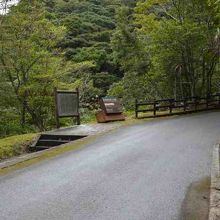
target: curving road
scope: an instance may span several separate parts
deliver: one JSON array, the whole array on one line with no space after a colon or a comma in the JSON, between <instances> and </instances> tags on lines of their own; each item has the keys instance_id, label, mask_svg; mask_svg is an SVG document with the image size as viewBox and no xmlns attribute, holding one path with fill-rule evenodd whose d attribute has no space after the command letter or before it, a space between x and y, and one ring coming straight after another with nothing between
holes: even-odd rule
<instances>
[{"instance_id":1,"label":"curving road","mask_svg":"<svg viewBox=\"0 0 220 220\"><path fill-rule=\"evenodd\" d=\"M187 191L190 184L202 178L210 175L212 148L220 136L220 112L214 112L153 121L125 127L101 137L81 150L69 153L42 163L35 165L5 176L0 177L0 219L5 220L131 220L176 220L181 219L181 207Z\"/></svg>"}]
</instances>

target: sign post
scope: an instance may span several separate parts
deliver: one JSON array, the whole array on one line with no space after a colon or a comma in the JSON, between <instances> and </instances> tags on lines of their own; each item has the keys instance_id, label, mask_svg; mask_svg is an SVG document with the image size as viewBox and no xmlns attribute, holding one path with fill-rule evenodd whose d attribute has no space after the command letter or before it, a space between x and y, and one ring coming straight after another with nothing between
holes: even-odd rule
<instances>
[{"instance_id":1,"label":"sign post","mask_svg":"<svg viewBox=\"0 0 220 220\"><path fill-rule=\"evenodd\" d=\"M56 118L56 122L57 128L60 128L60 125L59 118L63 118L70 117L76 118L76 121L77 125L80 125L79 103L79 91L77 88L76 91L65 91L57 90L57 88L54 89L55 98L55 102Z\"/></svg>"},{"instance_id":2,"label":"sign post","mask_svg":"<svg viewBox=\"0 0 220 220\"><path fill-rule=\"evenodd\" d=\"M106 98L101 98L99 102L100 102L101 111L99 111L96 115L97 121L100 123L114 121L120 121L125 120L125 118L123 114L123 109L121 104L117 98L113 97L104 97Z\"/></svg>"}]
</instances>

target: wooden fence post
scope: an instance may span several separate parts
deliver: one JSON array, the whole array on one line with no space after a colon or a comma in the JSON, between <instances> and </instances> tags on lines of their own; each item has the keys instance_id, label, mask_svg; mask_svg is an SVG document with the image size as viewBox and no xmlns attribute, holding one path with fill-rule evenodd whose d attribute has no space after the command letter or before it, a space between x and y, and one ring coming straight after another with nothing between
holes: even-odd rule
<instances>
[{"instance_id":1,"label":"wooden fence post","mask_svg":"<svg viewBox=\"0 0 220 220\"><path fill-rule=\"evenodd\" d=\"M59 119L58 106L57 93L57 89L55 86L54 90L54 94L55 106L55 112L56 126L59 130L60 127L60 123Z\"/></svg>"},{"instance_id":2,"label":"wooden fence post","mask_svg":"<svg viewBox=\"0 0 220 220\"><path fill-rule=\"evenodd\" d=\"M173 106L174 100L172 99L169 100L170 106L169 105L170 113L171 114L172 114L173 108Z\"/></svg>"},{"instance_id":3,"label":"wooden fence post","mask_svg":"<svg viewBox=\"0 0 220 220\"><path fill-rule=\"evenodd\" d=\"M216 94L218 95L218 108L220 108L220 93Z\"/></svg>"},{"instance_id":4,"label":"wooden fence post","mask_svg":"<svg viewBox=\"0 0 220 220\"><path fill-rule=\"evenodd\" d=\"M80 125L81 123L80 113L79 110L80 106L79 105L80 99L79 92L79 88L76 88L77 96L78 102L77 100L77 105L78 113L77 111L78 115L76 119L77 121L77 125Z\"/></svg>"},{"instance_id":5,"label":"wooden fence post","mask_svg":"<svg viewBox=\"0 0 220 220\"><path fill-rule=\"evenodd\" d=\"M197 96L194 98L195 111L197 111L197 103L198 105L197 100L198 102Z\"/></svg>"},{"instance_id":6,"label":"wooden fence post","mask_svg":"<svg viewBox=\"0 0 220 220\"><path fill-rule=\"evenodd\" d=\"M157 111L156 107L157 108L156 104L157 106L157 102L155 100L154 103L154 116L156 116L156 109Z\"/></svg>"},{"instance_id":7,"label":"wooden fence post","mask_svg":"<svg viewBox=\"0 0 220 220\"><path fill-rule=\"evenodd\" d=\"M138 119L138 101L139 100L135 99L135 118Z\"/></svg>"},{"instance_id":8,"label":"wooden fence post","mask_svg":"<svg viewBox=\"0 0 220 220\"><path fill-rule=\"evenodd\" d=\"M209 96L207 94L206 101L206 109L210 108L209 107Z\"/></svg>"},{"instance_id":9,"label":"wooden fence post","mask_svg":"<svg viewBox=\"0 0 220 220\"><path fill-rule=\"evenodd\" d=\"M187 104L187 100L188 99L184 98L184 112L186 112Z\"/></svg>"}]
</instances>

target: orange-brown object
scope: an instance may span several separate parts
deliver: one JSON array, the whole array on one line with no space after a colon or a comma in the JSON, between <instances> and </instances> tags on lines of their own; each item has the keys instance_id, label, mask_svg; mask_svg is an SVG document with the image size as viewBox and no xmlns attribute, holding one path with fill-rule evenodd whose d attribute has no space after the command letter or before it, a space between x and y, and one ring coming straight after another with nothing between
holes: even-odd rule
<instances>
[{"instance_id":1,"label":"orange-brown object","mask_svg":"<svg viewBox=\"0 0 220 220\"><path fill-rule=\"evenodd\" d=\"M98 123L103 123L115 121L124 121L125 119L124 115L122 113L116 114L107 114L103 111L101 111L96 114L96 118Z\"/></svg>"}]
</instances>

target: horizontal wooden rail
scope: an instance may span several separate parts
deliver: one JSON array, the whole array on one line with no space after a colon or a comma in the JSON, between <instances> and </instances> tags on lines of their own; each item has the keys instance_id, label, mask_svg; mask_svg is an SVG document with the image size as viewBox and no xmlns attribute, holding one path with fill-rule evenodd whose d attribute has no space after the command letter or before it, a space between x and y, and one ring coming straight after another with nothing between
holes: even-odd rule
<instances>
[{"instance_id":1,"label":"horizontal wooden rail","mask_svg":"<svg viewBox=\"0 0 220 220\"><path fill-rule=\"evenodd\" d=\"M177 114L183 114L195 112L200 111L219 109L220 109L220 93L212 95L211 95L207 97L189 97L181 100L169 99L165 99L150 101L151 102L144 101L140 101L136 100L135 105L135 114L136 118L147 118L158 117ZM147 115L143 115L143 113L147 113L149 114ZM142 113L141 117L140 113Z\"/></svg>"}]
</instances>

